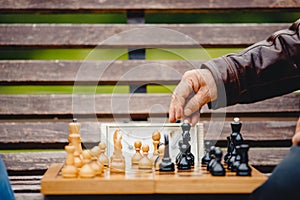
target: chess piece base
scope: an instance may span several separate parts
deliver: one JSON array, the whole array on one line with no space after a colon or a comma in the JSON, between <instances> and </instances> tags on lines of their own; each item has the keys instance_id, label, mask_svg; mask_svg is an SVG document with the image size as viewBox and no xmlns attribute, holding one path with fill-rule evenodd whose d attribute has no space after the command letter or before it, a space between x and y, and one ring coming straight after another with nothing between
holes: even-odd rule
<instances>
[{"instance_id":1,"label":"chess piece base","mask_svg":"<svg viewBox=\"0 0 300 200\"><path fill-rule=\"evenodd\" d=\"M214 176L225 176L226 173L224 167L222 166L223 165L217 162L212 168L211 170L211 174Z\"/></svg>"},{"instance_id":2,"label":"chess piece base","mask_svg":"<svg viewBox=\"0 0 300 200\"><path fill-rule=\"evenodd\" d=\"M191 168L191 166L188 161L186 157L184 155L180 160L179 158L178 169L179 170L190 170Z\"/></svg>"},{"instance_id":3,"label":"chess piece base","mask_svg":"<svg viewBox=\"0 0 300 200\"><path fill-rule=\"evenodd\" d=\"M62 176L65 178L76 178L78 173L78 171L76 167L71 165L72 166L68 165L63 168L62 169Z\"/></svg>"},{"instance_id":4,"label":"chess piece base","mask_svg":"<svg viewBox=\"0 0 300 200\"><path fill-rule=\"evenodd\" d=\"M201 160L201 162L202 166L206 166L210 161L210 158L208 153L206 153Z\"/></svg>"},{"instance_id":5,"label":"chess piece base","mask_svg":"<svg viewBox=\"0 0 300 200\"><path fill-rule=\"evenodd\" d=\"M237 169L237 174L235 175L240 176L251 176L251 169L247 164L243 163L241 163L239 167Z\"/></svg>"},{"instance_id":6,"label":"chess piece base","mask_svg":"<svg viewBox=\"0 0 300 200\"><path fill-rule=\"evenodd\" d=\"M160 166L159 171L164 172L166 172L175 171L175 167L174 163L172 163L170 158L163 158L162 161L159 166L159 168Z\"/></svg>"},{"instance_id":7,"label":"chess piece base","mask_svg":"<svg viewBox=\"0 0 300 200\"><path fill-rule=\"evenodd\" d=\"M110 165L110 172L113 173L124 173L125 171L125 164L124 160L119 160L121 161L117 160L113 160Z\"/></svg>"}]
</instances>

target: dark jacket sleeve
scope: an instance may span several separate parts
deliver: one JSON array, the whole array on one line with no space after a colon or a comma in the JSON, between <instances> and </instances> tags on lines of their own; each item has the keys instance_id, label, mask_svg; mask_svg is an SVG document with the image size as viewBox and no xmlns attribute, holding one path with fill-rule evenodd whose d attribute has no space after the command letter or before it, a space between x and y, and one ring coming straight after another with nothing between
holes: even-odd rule
<instances>
[{"instance_id":1,"label":"dark jacket sleeve","mask_svg":"<svg viewBox=\"0 0 300 200\"><path fill-rule=\"evenodd\" d=\"M211 71L217 84L218 92L218 99L215 101L210 103L209 106L214 109L239 103L250 103L277 96L289 93L298 89L300 89L300 37L299 30L300 18L287 29L276 32L265 40L255 44L244 50L238 53L228 55L214 59L203 64L200 68L206 68Z\"/></svg>"}]
</instances>

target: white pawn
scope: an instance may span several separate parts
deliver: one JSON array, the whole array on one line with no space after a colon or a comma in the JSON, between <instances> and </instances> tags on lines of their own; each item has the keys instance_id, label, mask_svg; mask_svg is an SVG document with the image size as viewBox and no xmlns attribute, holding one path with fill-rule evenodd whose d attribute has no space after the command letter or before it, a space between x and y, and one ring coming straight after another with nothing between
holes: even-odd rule
<instances>
[{"instance_id":1,"label":"white pawn","mask_svg":"<svg viewBox=\"0 0 300 200\"><path fill-rule=\"evenodd\" d=\"M78 174L78 171L74 164L74 155L75 147L73 146L67 145L66 147L65 145L65 150L67 153L67 155L64 167L62 169L62 176L65 178L76 178Z\"/></svg>"},{"instance_id":2,"label":"white pawn","mask_svg":"<svg viewBox=\"0 0 300 200\"><path fill-rule=\"evenodd\" d=\"M158 158L159 154L158 150L158 146L160 142L161 135L160 132L156 131L154 133L153 131L152 137L154 149L153 154L152 158L151 156L152 165L154 165L156 159Z\"/></svg>"},{"instance_id":3,"label":"white pawn","mask_svg":"<svg viewBox=\"0 0 300 200\"><path fill-rule=\"evenodd\" d=\"M100 149L98 145L96 146L94 146L90 151L90 152L93 157L97 157L97 159L100 155Z\"/></svg>"},{"instance_id":4,"label":"white pawn","mask_svg":"<svg viewBox=\"0 0 300 200\"><path fill-rule=\"evenodd\" d=\"M164 156L164 153L165 147L162 143L162 145L160 145L158 150L159 154L159 155L155 162L155 170L158 171L160 167L159 166L162 161L162 160Z\"/></svg>"},{"instance_id":5,"label":"white pawn","mask_svg":"<svg viewBox=\"0 0 300 200\"><path fill-rule=\"evenodd\" d=\"M96 174L92 167L90 166L91 160L91 155L89 150L84 150L82 154L83 158L83 162L84 164L80 170L79 172L79 176L82 178L93 178Z\"/></svg>"},{"instance_id":6,"label":"white pawn","mask_svg":"<svg viewBox=\"0 0 300 200\"><path fill-rule=\"evenodd\" d=\"M140 154L140 149L142 145L142 142L141 141L137 141L135 142L134 143L134 144L136 152L133 156L132 159L132 164L133 166L137 166L139 163L139 162L142 158L143 157L141 153Z\"/></svg>"},{"instance_id":7,"label":"white pawn","mask_svg":"<svg viewBox=\"0 0 300 200\"><path fill-rule=\"evenodd\" d=\"M98 158L99 162L100 162L105 166L103 167L108 167L109 163L109 160L106 154L105 155L106 148L106 144L104 143L99 143L99 145L98 145L100 149L100 154Z\"/></svg>"},{"instance_id":8,"label":"white pawn","mask_svg":"<svg viewBox=\"0 0 300 200\"><path fill-rule=\"evenodd\" d=\"M151 170L153 165L151 161L148 157L149 146L147 145L143 145L142 149L143 153L143 157L141 159L138 164L138 168L144 170Z\"/></svg>"},{"instance_id":9,"label":"white pawn","mask_svg":"<svg viewBox=\"0 0 300 200\"><path fill-rule=\"evenodd\" d=\"M101 175L102 175L104 169L104 165L98 161L97 157L92 156L94 157L91 158L91 162L90 164L91 168L95 171L95 174L100 176Z\"/></svg>"}]
</instances>

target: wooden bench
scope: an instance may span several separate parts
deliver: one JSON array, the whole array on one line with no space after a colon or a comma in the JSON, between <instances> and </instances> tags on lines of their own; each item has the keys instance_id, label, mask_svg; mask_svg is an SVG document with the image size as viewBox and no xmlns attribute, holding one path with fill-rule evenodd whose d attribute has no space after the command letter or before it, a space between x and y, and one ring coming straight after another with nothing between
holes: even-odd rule
<instances>
[{"instance_id":1,"label":"wooden bench","mask_svg":"<svg viewBox=\"0 0 300 200\"><path fill-rule=\"evenodd\" d=\"M96 85L130 85L132 90L139 88L136 93L146 89L146 85L176 85L185 71L200 66L204 60L143 60L145 49L153 48L196 49L200 47L209 48L246 47L265 38L275 31L289 27L289 23L187 24L144 24L146 14L172 14L227 13L242 12L258 14L263 13L300 12L300 4L296 1L287 1L263 0L259 2L234 0L224 1L184 1L180 0L163 2L158 0L146 1L121 1L117 0L103 1L93 0L85 1L59 0L38 1L20 0L2 0L0 4L0 14L37 13L97 13L121 13L127 16L128 24L0 24L0 49L8 49L85 48L126 49L130 51L128 60L109 61L73 60L0 60L0 86L53 85L77 86ZM75 115L82 123L83 142L88 147L99 141L99 129L95 117L101 122L111 122L115 120L128 121L133 120L160 120L167 117L171 93L152 93L106 94L41 94L19 95L0 95L0 150L12 150L2 154L10 176L11 183L17 199L45 199L40 192L40 179L51 163L64 162L65 154L62 150L67 143L68 124ZM250 163L263 172L270 172L289 150L296 123L300 110L299 92L252 104L231 106L226 109L225 124L220 137L216 138L217 144L224 147L226 143L226 137L230 132L230 122L234 116L240 117L243 123L242 134L250 145ZM124 39L126 31L150 29L177 31L193 39L180 42L158 36L154 33L130 36ZM223 109L214 111L204 108L201 117L207 132L211 117L214 116L214 126L218 127L222 121ZM93 72L105 69L100 80ZM77 75L80 70L86 73L81 80ZM138 66L144 66L141 71L132 72ZM115 33L122 37L109 40ZM84 107L90 103L92 99L95 103L91 107ZM212 135L218 135L217 129L212 129ZM130 107L122 106L128 99ZM138 47L139 51L131 51Z\"/></svg>"}]
</instances>

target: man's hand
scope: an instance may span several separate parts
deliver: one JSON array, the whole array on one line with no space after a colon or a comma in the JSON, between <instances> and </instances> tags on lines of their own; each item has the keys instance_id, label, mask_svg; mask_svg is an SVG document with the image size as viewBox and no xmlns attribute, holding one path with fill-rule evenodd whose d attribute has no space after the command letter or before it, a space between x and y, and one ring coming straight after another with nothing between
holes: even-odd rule
<instances>
[{"instance_id":1,"label":"man's hand","mask_svg":"<svg viewBox=\"0 0 300 200\"><path fill-rule=\"evenodd\" d=\"M197 69L188 71L183 75L182 79L178 85L175 89L173 93L169 110L169 121L174 122L183 118L187 118L194 126L198 122L199 118L199 111L202 106L213 100L217 99L217 89L215 81L210 71L206 69Z\"/></svg>"},{"instance_id":2,"label":"man's hand","mask_svg":"<svg viewBox=\"0 0 300 200\"><path fill-rule=\"evenodd\" d=\"M300 144L300 117L299 117L296 127L295 134L292 139L293 145L296 145Z\"/></svg>"}]
</instances>

